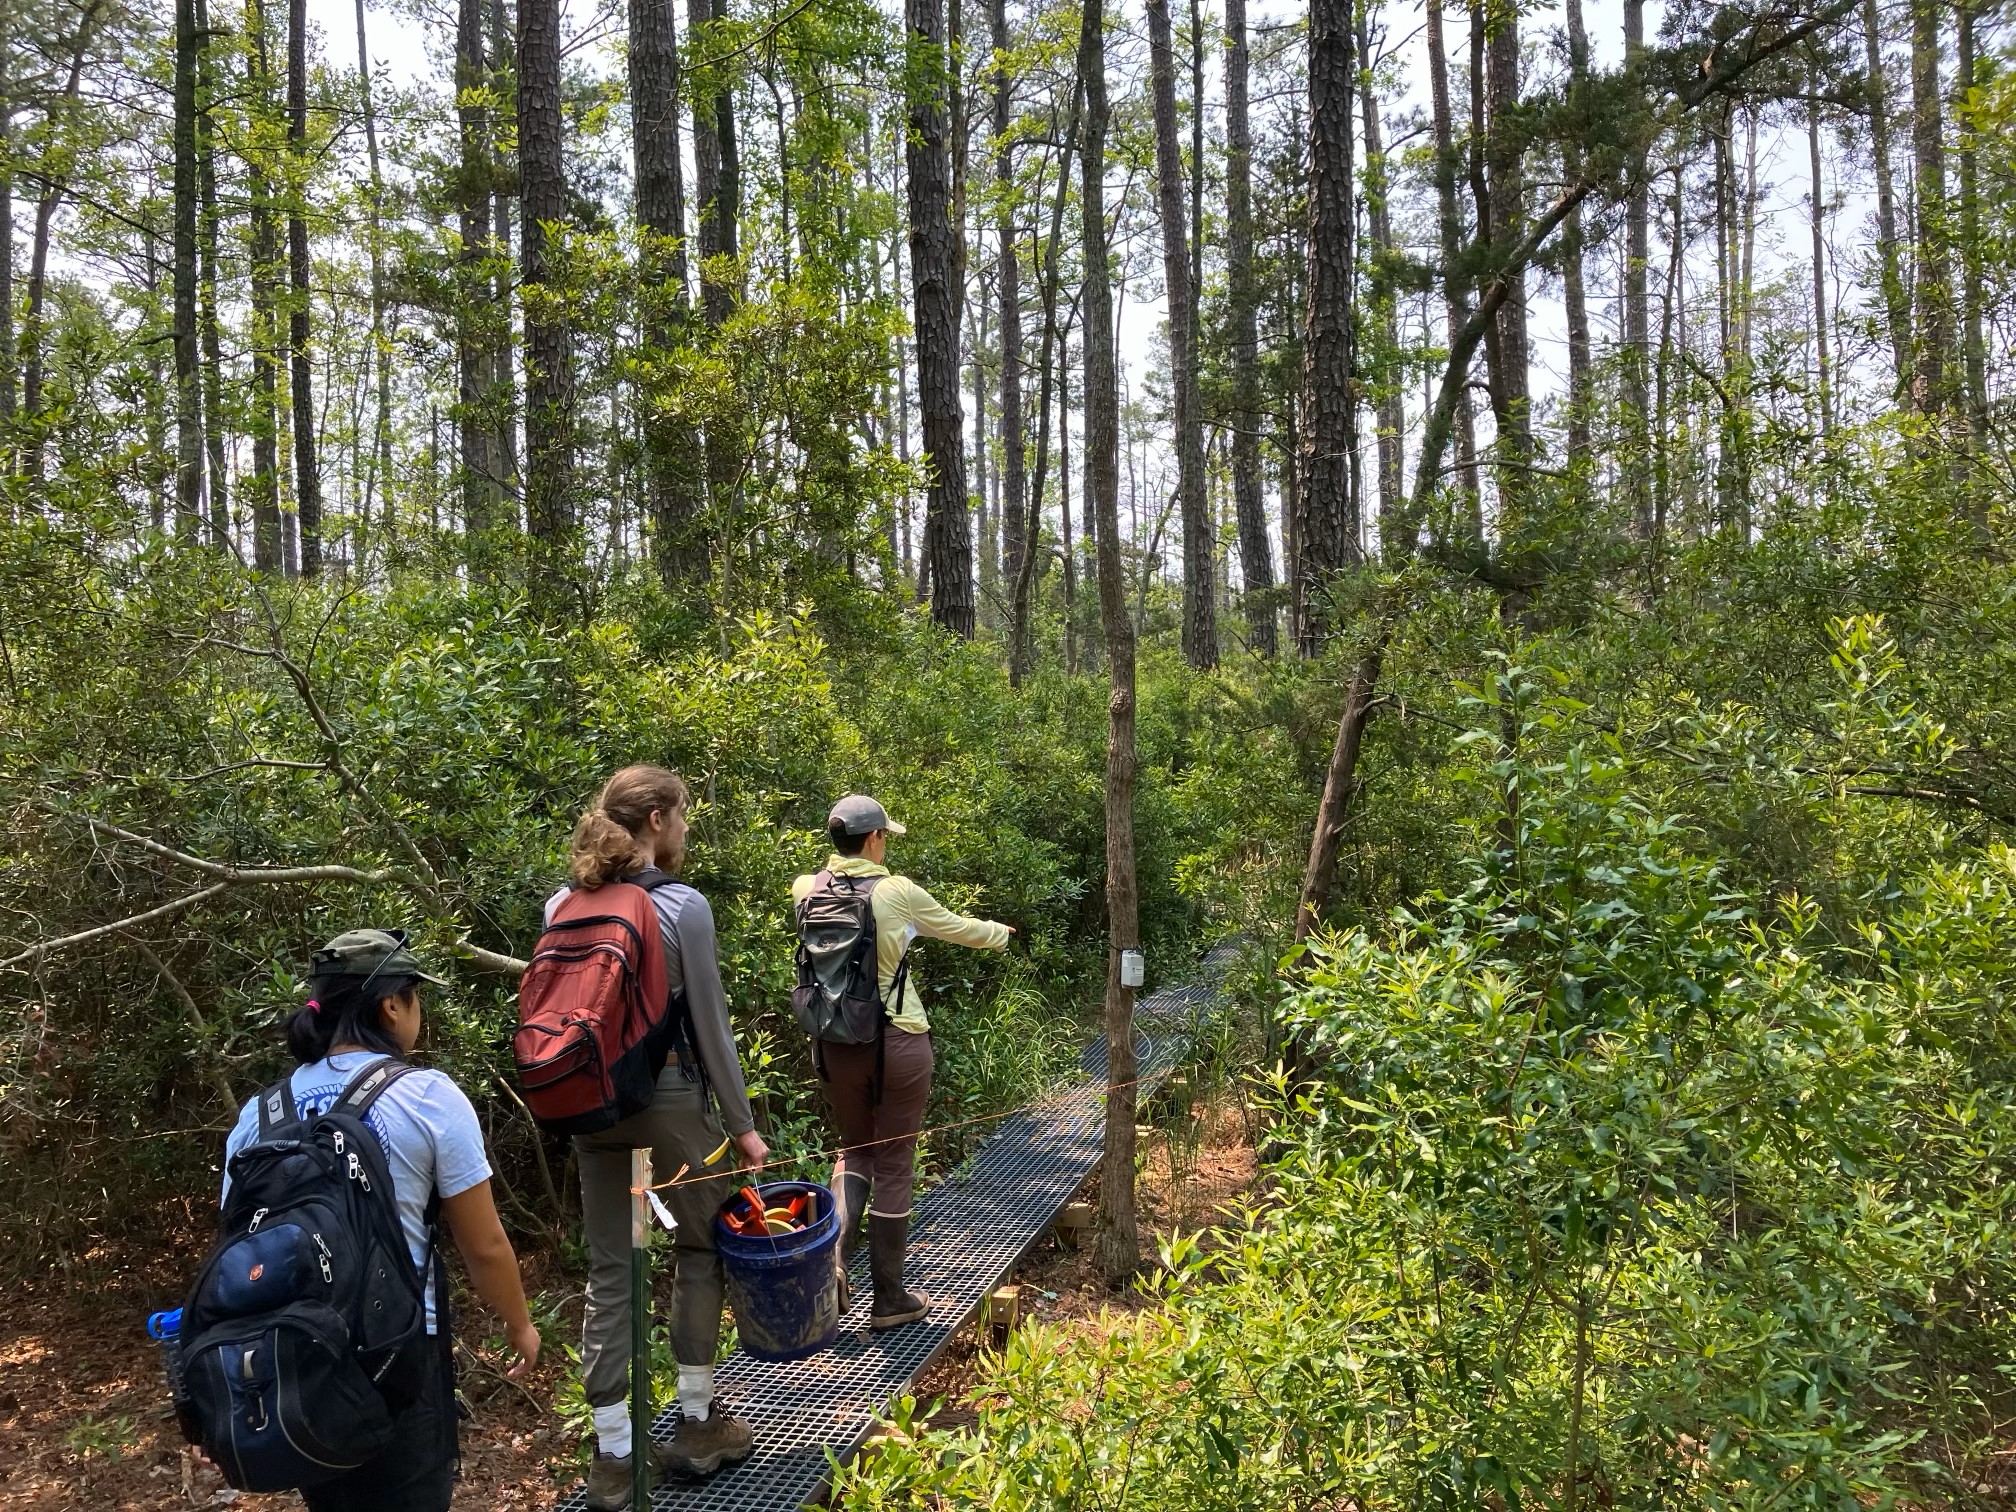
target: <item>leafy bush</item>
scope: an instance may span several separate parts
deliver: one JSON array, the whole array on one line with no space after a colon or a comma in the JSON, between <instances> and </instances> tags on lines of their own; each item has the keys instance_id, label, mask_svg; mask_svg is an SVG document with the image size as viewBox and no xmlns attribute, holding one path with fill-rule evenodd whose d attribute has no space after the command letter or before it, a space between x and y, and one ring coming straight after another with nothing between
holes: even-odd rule
<instances>
[{"instance_id":1,"label":"leafy bush","mask_svg":"<svg viewBox=\"0 0 2016 1512\"><path fill-rule=\"evenodd\" d=\"M1168 1245L1150 1309L1075 1340L1040 1326L1022 1335L983 1380L976 1427L891 1451L848 1477L849 1505L1156 1508L1557 1506L1844 1507L1956 1492L1971 1439L2004 1389L2016 1254L2007 1171L2016 1150L2016 1105L1998 1013L2016 956L2016 852L2000 846L1865 889L1852 943L1837 943L1810 900L1743 889L1704 837L1645 803L1665 773L1585 735L1578 706L1515 666L1475 695L1465 782L1478 796L1470 877L1372 931L1354 928L1314 945L1282 1010L1300 1048L1302 1076L1276 1082L1273 1193L1247 1224ZM1880 637L1848 625L1835 658L1847 705L1870 704ZM1789 802L1801 773L1757 762L1754 780ZM1896 703L1863 727L1912 724Z\"/></svg>"}]
</instances>

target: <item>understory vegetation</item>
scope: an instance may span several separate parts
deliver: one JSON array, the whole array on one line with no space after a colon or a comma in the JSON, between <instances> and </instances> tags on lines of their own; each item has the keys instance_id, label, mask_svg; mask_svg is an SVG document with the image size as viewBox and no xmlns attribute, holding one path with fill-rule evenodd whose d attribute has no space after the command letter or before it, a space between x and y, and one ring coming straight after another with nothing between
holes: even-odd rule
<instances>
[{"instance_id":1,"label":"understory vegetation","mask_svg":"<svg viewBox=\"0 0 2016 1512\"><path fill-rule=\"evenodd\" d=\"M1359 887L1345 923L1251 973L1288 1057L1254 1086L1274 1142L1262 1189L1214 1232L1165 1245L1150 1307L1089 1333L1031 1326L982 1375L977 1426L957 1433L919 1430L850 1475L849 1507L1834 1507L1973 1503L2001 1486L2016 1260L2009 1177L2016 1136L2008 999L2016 980L2016 854L2005 842L2013 587L2005 566L1941 548L1937 520L1871 493L1867 514L1773 532L1746 561L1700 552L1657 601L1552 599L1537 634L1481 634L1461 660L1425 597L1390 715L1371 725L1370 778L1346 853Z\"/></svg>"}]
</instances>

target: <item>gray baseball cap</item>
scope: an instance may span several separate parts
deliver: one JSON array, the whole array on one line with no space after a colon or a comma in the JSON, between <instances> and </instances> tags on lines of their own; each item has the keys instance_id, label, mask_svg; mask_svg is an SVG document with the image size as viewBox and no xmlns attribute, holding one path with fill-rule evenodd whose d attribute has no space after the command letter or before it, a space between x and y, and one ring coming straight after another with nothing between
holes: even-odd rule
<instances>
[{"instance_id":1,"label":"gray baseball cap","mask_svg":"<svg viewBox=\"0 0 2016 1512\"><path fill-rule=\"evenodd\" d=\"M445 986L444 980L423 970L409 948L406 930L366 929L345 931L313 954L310 975L360 977L367 981L380 978L388 980L410 977Z\"/></svg>"},{"instance_id":2,"label":"gray baseball cap","mask_svg":"<svg viewBox=\"0 0 2016 1512\"><path fill-rule=\"evenodd\" d=\"M828 830L837 824L844 827L844 832L850 836L864 836L883 829L892 834L901 835L907 832L905 826L892 820L878 801L865 795L853 794L836 801L829 813Z\"/></svg>"}]
</instances>

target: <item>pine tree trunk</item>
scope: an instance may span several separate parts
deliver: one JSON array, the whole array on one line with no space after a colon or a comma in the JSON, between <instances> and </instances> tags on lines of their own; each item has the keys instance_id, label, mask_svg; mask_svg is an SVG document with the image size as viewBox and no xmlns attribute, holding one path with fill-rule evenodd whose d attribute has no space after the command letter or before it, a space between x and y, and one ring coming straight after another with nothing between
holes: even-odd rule
<instances>
[{"instance_id":1,"label":"pine tree trunk","mask_svg":"<svg viewBox=\"0 0 2016 1512\"><path fill-rule=\"evenodd\" d=\"M173 229L173 308L172 339L177 431L176 524L178 539L194 543L201 530L205 452L201 403L198 325L198 262L197 82L199 39L193 0L177 0L175 15Z\"/></svg>"},{"instance_id":2,"label":"pine tree trunk","mask_svg":"<svg viewBox=\"0 0 2016 1512\"><path fill-rule=\"evenodd\" d=\"M54 219L68 191L67 178L60 174L45 178L37 203L22 340L24 360L23 409L29 425L26 472L31 479L41 482L44 468L44 442L42 432L43 330ZM52 136L60 136L74 115L90 41L103 7L103 0L91 0L78 19L65 86L57 100L49 106Z\"/></svg>"},{"instance_id":3,"label":"pine tree trunk","mask_svg":"<svg viewBox=\"0 0 2016 1512\"><path fill-rule=\"evenodd\" d=\"M739 173L734 97L727 84L704 78L693 82L696 239L701 260L700 283L703 318L709 333L718 333L737 303L738 285L732 266L739 253ZM717 519L728 513L741 463L738 449L728 427L709 425L704 436L704 461L709 501ZM714 24L726 16L726 0L688 0L688 41L694 48L712 44ZM728 51L725 42L713 50Z\"/></svg>"},{"instance_id":4,"label":"pine tree trunk","mask_svg":"<svg viewBox=\"0 0 2016 1512\"><path fill-rule=\"evenodd\" d=\"M1119 544L1118 503L1119 398L1111 280L1105 221L1105 159L1108 124L1103 0L1090 0L1084 7L1077 70L1086 101L1081 190L1084 283L1081 299L1086 371L1086 497L1098 524L1098 582L1109 675L1109 712L1105 799L1109 955L1105 1001L1108 1085L1098 1258L1107 1280L1118 1283L1136 1273L1140 1260L1135 1184L1136 1056L1134 1042L1134 989L1121 984L1121 952L1139 947L1139 931L1133 824L1135 773L1135 633L1126 598Z\"/></svg>"},{"instance_id":5,"label":"pine tree trunk","mask_svg":"<svg viewBox=\"0 0 2016 1512\"><path fill-rule=\"evenodd\" d=\"M929 482L924 533L933 620L968 640L975 632L974 563L968 505L960 389L959 312L963 299L957 276L959 230L954 225L946 102L949 76L943 0L905 0L909 47L906 155L910 261L915 312L918 376L925 459Z\"/></svg>"},{"instance_id":6,"label":"pine tree trunk","mask_svg":"<svg viewBox=\"0 0 2016 1512\"><path fill-rule=\"evenodd\" d=\"M0 471L12 473L15 454L19 375L15 328L13 126L17 88L13 0L0 0L0 460Z\"/></svg>"},{"instance_id":7,"label":"pine tree trunk","mask_svg":"<svg viewBox=\"0 0 2016 1512\"><path fill-rule=\"evenodd\" d=\"M1172 33L1167 0L1146 0L1151 66L1154 123L1178 475L1177 498L1183 537L1182 649L1189 664L1200 669L1216 665L1218 655L1213 588L1213 533L1205 487L1202 420L1194 337L1197 323L1186 215L1184 172L1176 111Z\"/></svg>"},{"instance_id":8,"label":"pine tree trunk","mask_svg":"<svg viewBox=\"0 0 2016 1512\"><path fill-rule=\"evenodd\" d=\"M1375 282L1381 354L1388 375L1378 385L1376 453L1380 512L1379 525L1382 552L1395 562L1412 556L1417 546L1418 522L1408 520L1402 505L1402 439L1405 427L1404 400L1398 374L1400 350L1397 297L1389 276ZM1371 256L1375 267L1391 268L1397 259L1389 202L1393 182L1386 160L1378 95L1370 66L1359 69L1359 93L1367 167L1364 175L1367 221L1372 245ZM1359 57L1372 58L1369 12L1361 8L1355 24Z\"/></svg>"},{"instance_id":9,"label":"pine tree trunk","mask_svg":"<svg viewBox=\"0 0 2016 1512\"><path fill-rule=\"evenodd\" d=\"M484 576L491 555L488 536L500 523L498 506L508 465L495 445L497 428L491 414L497 398L493 334L486 326L495 318L490 277L483 265L490 252L491 184L493 169L489 114L481 92L487 80L482 0L459 0L454 81L458 98L460 160L457 187L459 250L455 317L458 384L457 430L463 525L472 571Z\"/></svg>"},{"instance_id":10,"label":"pine tree trunk","mask_svg":"<svg viewBox=\"0 0 2016 1512\"><path fill-rule=\"evenodd\" d=\"M1812 283L1814 334L1816 358L1816 395L1820 432L1823 440L1831 438L1833 429L1831 365L1828 338L1830 320L1826 284L1825 229L1825 200L1823 186L1819 104L1817 95L1808 99L1807 122L1811 186L1809 213L1812 254Z\"/></svg>"},{"instance_id":11,"label":"pine tree trunk","mask_svg":"<svg viewBox=\"0 0 2016 1512\"><path fill-rule=\"evenodd\" d=\"M525 492L527 529L539 559L534 582L544 593L554 593L565 575L575 529L574 487L576 406L573 340L564 291L548 287L556 277L555 256L568 217L558 0L520 0L517 57L520 198L523 206L520 259L524 314L525 390Z\"/></svg>"},{"instance_id":12,"label":"pine tree trunk","mask_svg":"<svg viewBox=\"0 0 2016 1512\"><path fill-rule=\"evenodd\" d=\"M252 373L252 405L249 427L253 445L252 498L254 564L259 571L280 575L291 565L284 553L280 497L278 382L280 245L274 208L273 176L259 153L247 149L246 158L250 207L250 270ZM246 78L250 112L270 113L272 101L272 73L262 0L247 0L248 43Z\"/></svg>"},{"instance_id":13,"label":"pine tree trunk","mask_svg":"<svg viewBox=\"0 0 2016 1512\"><path fill-rule=\"evenodd\" d=\"M1079 670L1077 647L1077 550L1072 534L1069 425L1070 405L1070 355L1067 341L1059 355L1058 391L1060 538L1064 599L1064 645L1067 674L1075 677Z\"/></svg>"},{"instance_id":14,"label":"pine tree trunk","mask_svg":"<svg viewBox=\"0 0 2016 1512\"><path fill-rule=\"evenodd\" d=\"M1891 162L1888 86L1885 75L1878 0L1863 0L1862 10L1866 60L1868 107L1877 199L1879 273L1892 355L1894 383L1900 391L1908 386L1913 369L1910 307L1902 276Z\"/></svg>"},{"instance_id":15,"label":"pine tree trunk","mask_svg":"<svg viewBox=\"0 0 2016 1512\"><path fill-rule=\"evenodd\" d=\"M1525 501L1531 490L1532 437L1530 395L1530 356L1524 271L1514 273L1496 319L1495 342L1489 347L1492 398L1497 425L1500 548L1516 551L1525 526ZM1518 120L1520 46L1516 12L1493 10L1485 30L1486 68L1484 93L1489 128L1482 143L1489 224L1480 228L1496 263L1524 234L1526 219L1523 147Z\"/></svg>"},{"instance_id":16,"label":"pine tree trunk","mask_svg":"<svg viewBox=\"0 0 2016 1512\"><path fill-rule=\"evenodd\" d=\"M494 266L494 285L487 320L493 342L487 403L493 427L493 440L487 452L494 471L493 505L503 506L504 523L516 524L519 516L518 500L506 496L518 487L520 450L517 426L518 404L513 312L517 266L514 261L513 200L517 191L517 172L502 145L516 136L515 34L507 19L504 0L490 0L487 72L498 105L487 123L491 154L491 245L488 253ZM480 34L474 55L484 67Z\"/></svg>"},{"instance_id":17,"label":"pine tree trunk","mask_svg":"<svg viewBox=\"0 0 2016 1512\"><path fill-rule=\"evenodd\" d=\"M999 196L997 268L1001 362L999 393L999 423L1002 451L999 516L1002 564L1011 592L1011 673L1020 676L1027 629L1026 561L1032 560L1035 533L1027 512L1026 444L1023 399L1024 368L1020 273L1014 213L1014 151L1008 135L1012 125L1012 85L1006 58L1011 42L1005 0L993 0L991 21L994 52L994 120L996 188Z\"/></svg>"},{"instance_id":18,"label":"pine tree trunk","mask_svg":"<svg viewBox=\"0 0 2016 1512\"><path fill-rule=\"evenodd\" d=\"M1250 641L1254 652L1267 657L1278 653L1275 580L1262 481L1259 432L1262 420L1258 358L1258 329L1252 215L1252 144L1249 101L1250 63L1245 0L1225 0L1226 173L1228 310L1235 404L1231 450L1232 480Z\"/></svg>"},{"instance_id":19,"label":"pine tree trunk","mask_svg":"<svg viewBox=\"0 0 2016 1512\"><path fill-rule=\"evenodd\" d=\"M1307 272L1302 371L1300 493L1296 503L1301 573L1297 619L1302 652L1313 655L1329 629L1317 600L1333 576L1362 559L1359 512L1350 484L1358 443L1355 393L1354 294L1353 119L1357 78L1349 0L1312 0L1309 13L1308 66L1310 113Z\"/></svg>"},{"instance_id":20,"label":"pine tree trunk","mask_svg":"<svg viewBox=\"0 0 2016 1512\"><path fill-rule=\"evenodd\" d=\"M375 403L372 434L372 461L364 479L362 513L364 521L370 518L374 491L383 490L385 520L389 528L394 518L392 460L391 394L390 374L391 340L387 332L383 226L384 188L366 26L365 0L355 0L360 99L365 130L369 176L369 211L368 224L374 391Z\"/></svg>"},{"instance_id":21,"label":"pine tree trunk","mask_svg":"<svg viewBox=\"0 0 2016 1512\"><path fill-rule=\"evenodd\" d=\"M222 363L218 305L218 242L220 219L217 191L212 103L216 95L216 78L212 56L212 38L207 0L196 0L194 9L197 32L197 90L196 137L199 205L199 320L202 374L202 404L207 455L206 475L210 541L218 550L228 550L233 542L227 471L228 447L222 400Z\"/></svg>"},{"instance_id":22,"label":"pine tree trunk","mask_svg":"<svg viewBox=\"0 0 2016 1512\"><path fill-rule=\"evenodd\" d=\"M1633 183L1626 210L1623 379L1624 417L1631 440L1624 477L1635 537L1641 541L1651 540L1653 524L1653 490L1650 483L1649 374L1651 347L1649 311L1650 187L1643 155L1633 163ZM1644 56L1644 0L1626 0L1624 11L1626 68L1640 67Z\"/></svg>"},{"instance_id":23,"label":"pine tree trunk","mask_svg":"<svg viewBox=\"0 0 2016 1512\"><path fill-rule=\"evenodd\" d=\"M306 0L289 0L287 92L289 161L288 184L289 351L296 508L302 577L317 577L323 566L322 503L312 382L312 297L310 247L305 214L311 171L307 147L307 93Z\"/></svg>"},{"instance_id":24,"label":"pine tree trunk","mask_svg":"<svg viewBox=\"0 0 2016 1512\"><path fill-rule=\"evenodd\" d=\"M637 215L641 237L639 276L644 314L643 335L647 352L663 357L678 344L688 311L683 172L679 135L679 62L674 0L630 0L628 60ZM661 582L669 589L692 583L704 573L706 562L704 543L696 538L700 504L700 441L692 425L650 403L641 414L654 559Z\"/></svg>"},{"instance_id":25,"label":"pine tree trunk","mask_svg":"<svg viewBox=\"0 0 2016 1512\"><path fill-rule=\"evenodd\" d=\"M1446 342L1451 349L1469 316L1469 293L1460 268L1463 251L1463 225L1457 190L1460 162L1453 132L1442 0L1426 0L1425 27L1428 50L1437 216ZM1456 417L1457 485L1461 522L1456 530L1441 533L1460 537L1466 550L1481 545L1481 501L1476 471L1474 414L1466 372ZM1418 532L1421 521L1410 522Z\"/></svg>"},{"instance_id":26,"label":"pine tree trunk","mask_svg":"<svg viewBox=\"0 0 2016 1512\"><path fill-rule=\"evenodd\" d=\"M1582 220L1579 210L1571 214L1563 228L1561 248L1569 364L1567 407L1568 454L1571 466L1587 466L1591 456L1591 410L1593 402L1593 361L1585 292L1584 243ZM1575 133L1581 129L1581 118L1589 111L1588 84L1589 46L1580 0L1564 0L1571 73L1571 98L1577 118L1562 142L1566 182L1578 181L1582 172L1582 149Z\"/></svg>"},{"instance_id":27,"label":"pine tree trunk","mask_svg":"<svg viewBox=\"0 0 2016 1512\"><path fill-rule=\"evenodd\" d=\"M1941 62L1943 0L1911 0L1912 31L1913 146L1915 170L1917 243L1913 283L1915 344L1912 390L1914 406L1923 414L1944 419L1956 408L1955 330L1949 208L1947 203Z\"/></svg>"},{"instance_id":28,"label":"pine tree trunk","mask_svg":"<svg viewBox=\"0 0 2016 1512\"><path fill-rule=\"evenodd\" d=\"M1973 18L1974 0L1956 0L1958 69L1954 87L1957 101L1955 117L1958 128L1959 230L1962 264L1961 304L1967 416L1971 444L1978 453L1988 441L1988 410L1983 312L1985 283L1978 174L1977 130L1971 93L1978 83Z\"/></svg>"}]
</instances>

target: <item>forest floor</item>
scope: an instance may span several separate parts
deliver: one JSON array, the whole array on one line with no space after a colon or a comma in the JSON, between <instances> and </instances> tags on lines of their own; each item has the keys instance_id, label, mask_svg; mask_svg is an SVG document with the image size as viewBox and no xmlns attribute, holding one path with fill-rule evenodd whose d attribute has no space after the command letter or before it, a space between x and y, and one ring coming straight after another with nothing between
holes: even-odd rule
<instances>
[{"instance_id":1,"label":"forest floor","mask_svg":"<svg viewBox=\"0 0 2016 1512\"><path fill-rule=\"evenodd\" d=\"M86 1509L90 1512L163 1512L167 1509L232 1508L234 1512L288 1512L302 1505L296 1495L240 1495L186 1457L169 1410L158 1355L143 1333L144 1297L164 1272L183 1274L200 1258L158 1255L85 1257L73 1274L91 1273L93 1282L14 1291L0 1326L0 1512ZM491 1360L464 1350L461 1385L475 1415L463 1427L463 1476L454 1499L457 1510L547 1508L581 1473L580 1447L548 1407L569 1367L563 1350L550 1347L539 1367L521 1383L506 1382ZM1222 1099L1178 1115L1148 1140L1140 1190L1145 1249L1172 1232L1205 1229L1230 1217L1256 1180L1253 1119L1243 1105ZM1137 1292L1114 1292L1099 1279L1088 1255L1051 1237L1041 1240L1012 1278L1022 1287L1023 1314L1090 1333L1106 1326L1106 1316L1143 1305ZM931 1422L950 1427L973 1421L970 1396L982 1364L975 1331L967 1328L918 1382L919 1403L942 1402ZM549 1296L561 1294L565 1280L557 1271L539 1276ZM560 1311L563 1331L578 1327L578 1300Z\"/></svg>"}]
</instances>

